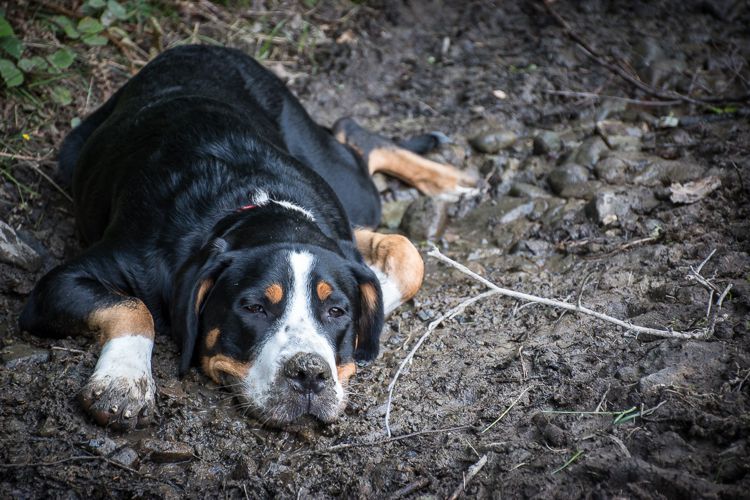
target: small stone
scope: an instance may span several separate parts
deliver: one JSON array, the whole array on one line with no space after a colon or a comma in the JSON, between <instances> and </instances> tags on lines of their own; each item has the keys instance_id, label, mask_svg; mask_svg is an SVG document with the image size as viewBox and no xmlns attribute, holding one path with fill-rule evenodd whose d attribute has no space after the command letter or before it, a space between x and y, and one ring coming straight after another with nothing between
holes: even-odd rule
<instances>
[{"instance_id":1,"label":"small stone","mask_svg":"<svg viewBox=\"0 0 750 500\"><path fill-rule=\"evenodd\" d=\"M574 162L587 167L592 168L604 154L605 152L609 151L607 144L598 136L593 136L586 139L575 152Z\"/></svg>"},{"instance_id":2,"label":"small stone","mask_svg":"<svg viewBox=\"0 0 750 500\"><path fill-rule=\"evenodd\" d=\"M400 201L387 202L382 204L381 226L385 226L389 229L397 229L399 226L408 207L412 202L408 200L398 200Z\"/></svg>"},{"instance_id":3,"label":"small stone","mask_svg":"<svg viewBox=\"0 0 750 500\"><path fill-rule=\"evenodd\" d=\"M144 439L140 444L140 451L151 461L157 463L171 463L188 461L194 458L193 448L189 445L185 443L171 442L154 439Z\"/></svg>"},{"instance_id":4,"label":"small stone","mask_svg":"<svg viewBox=\"0 0 750 500\"><path fill-rule=\"evenodd\" d=\"M534 208L534 203L531 201L523 199L510 197L503 197L498 200L495 209L497 224L509 224L531 213Z\"/></svg>"},{"instance_id":5,"label":"small stone","mask_svg":"<svg viewBox=\"0 0 750 500\"><path fill-rule=\"evenodd\" d=\"M4 222L0 221L0 261L15 265L32 272L36 271L42 265L42 258L35 250L19 238L14 229Z\"/></svg>"},{"instance_id":6,"label":"small stone","mask_svg":"<svg viewBox=\"0 0 750 500\"><path fill-rule=\"evenodd\" d=\"M594 170L597 178L611 184L624 184L627 179L628 164L623 159L613 156L609 156L598 161Z\"/></svg>"},{"instance_id":7,"label":"small stone","mask_svg":"<svg viewBox=\"0 0 750 500\"><path fill-rule=\"evenodd\" d=\"M57 433L57 428L56 423L54 417L48 416L40 426L38 430L38 434L43 437L54 437Z\"/></svg>"},{"instance_id":8,"label":"small stone","mask_svg":"<svg viewBox=\"0 0 750 500\"><path fill-rule=\"evenodd\" d=\"M12 369L22 364L35 364L44 363L49 360L50 355L49 350L39 349L29 345L20 343L7 345L0 353L0 364L4 365L7 369Z\"/></svg>"},{"instance_id":9,"label":"small stone","mask_svg":"<svg viewBox=\"0 0 750 500\"><path fill-rule=\"evenodd\" d=\"M508 195L513 196L527 198L546 198L552 195L543 189L531 184L520 182L514 182L511 186Z\"/></svg>"},{"instance_id":10,"label":"small stone","mask_svg":"<svg viewBox=\"0 0 750 500\"><path fill-rule=\"evenodd\" d=\"M447 216L447 203L430 197L420 197L408 206L403 216L399 227L405 233L408 238L415 241L434 240L440 237L445 228Z\"/></svg>"},{"instance_id":11,"label":"small stone","mask_svg":"<svg viewBox=\"0 0 750 500\"><path fill-rule=\"evenodd\" d=\"M604 138L609 147L619 150L630 151L636 151L640 149L643 132L639 127L619 121L611 120L602 120L596 123L596 129L600 136Z\"/></svg>"},{"instance_id":12,"label":"small stone","mask_svg":"<svg viewBox=\"0 0 750 500\"><path fill-rule=\"evenodd\" d=\"M557 132L544 130L534 136L533 143L533 153L537 155L542 155L556 152L560 150L562 146L562 142L560 136Z\"/></svg>"},{"instance_id":13,"label":"small stone","mask_svg":"<svg viewBox=\"0 0 750 500\"><path fill-rule=\"evenodd\" d=\"M421 309L421 310L417 312L417 316L421 321L425 322L434 318L435 313L431 310Z\"/></svg>"},{"instance_id":14,"label":"small stone","mask_svg":"<svg viewBox=\"0 0 750 500\"><path fill-rule=\"evenodd\" d=\"M540 156L530 156L524 160L520 167L523 172L528 175L533 177L535 179L541 178L549 174L554 168L551 162L544 157ZM531 181L533 178L527 178L523 180Z\"/></svg>"},{"instance_id":15,"label":"small stone","mask_svg":"<svg viewBox=\"0 0 750 500\"><path fill-rule=\"evenodd\" d=\"M621 215L627 214L629 207L625 200L612 192L601 192L596 195L585 207L586 214L601 225L610 225L616 222Z\"/></svg>"},{"instance_id":16,"label":"small stone","mask_svg":"<svg viewBox=\"0 0 750 500\"><path fill-rule=\"evenodd\" d=\"M525 239L517 242L509 252L514 255L527 255L537 257L548 255L555 251L554 245L544 240L538 239Z\"/></svg>"},{"instance_id":17,"label":"small stone","mask_svg":"<svg viewBox=\"0 0 750 500\"><path fill-rule=\"evenodd\" d=\"M233 470L231 474L232 479L241 481L250 479L256 475L257 471L257 464L251 459L243 455L238 462Z\"/></svg>"},{"instance_id":18,"label":"small stone","mask_svg":"<svg viewBox=\"0 0 750 500\"><path fill-rule=\"evenodd\" d=\"M665 185L675 183L682 183L695 180L703 176L704 168L696 163L682 161L664 160L659 158L655 158L632 180L636 184L650 186Z\"/></svg>"},{"instance_id":19,"label":"small stone","mask_svg":"<svg viewBox=\"0 0 750 500\"><path fill-rule=\"evenodd\" d=\"M89 440L84 446L87 450L98 455L104 456L108 456L112 453L117 449L117 444L111 439L106 437Z\"/></svg>"},{"instance_id":20,"label":"small stone","mask_svg":"<svg viewBox=\"0 0 750 500\"><path fill-rule=\"evenodd\" d=\"M389 189L387 178L383 174L375 172L371 177L372 181L376 187L379 193L383 193Z\"/></svg>"},{"instance_id":21,"label":"small stone","mask_svg":"<svg viewBox=\"0 0 750 500\"><path fill-rule=\"evenodd\" d=\"M494 154L502 150L513 146L518 138L517 134L508 130L496 130L482 133L470 139L469 142L474 148L480 152L488 154Z\"/></svg>"},{"instance_id":22,"label":"small stone","mask_svg":"<svg viewBox=\"0 0 750 500\"><path fill-rule=\"evenodd\" d=\"M575 163L568 163L554 169L548 176L548 181L553 192L560 195L567 187L585 182L588 178L589 173L587 168Z\"/></svg>"},{"instance_id":23,"label":"small stone","mask_svg":"<svg viewBox=\"0 0 750 500\"><path fill-rule=\"evenodd\" d=\"M127 467L134 467L137 463L139 459L137 452L131 448L125 447L114 453L110 458L110 459Z\"/></svg>"}]
</instances>

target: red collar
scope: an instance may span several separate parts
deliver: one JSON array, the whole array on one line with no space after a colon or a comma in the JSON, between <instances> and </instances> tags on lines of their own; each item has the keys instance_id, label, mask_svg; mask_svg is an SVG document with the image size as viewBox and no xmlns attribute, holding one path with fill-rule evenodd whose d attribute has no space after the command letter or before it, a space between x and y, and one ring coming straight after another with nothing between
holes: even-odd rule
<instances>
[{"instance_id":1,"label":"red collar","mask_svg":"<svg viewBox=\"0 0 750 500\"><path fill-rule=\"evenodd\" d=\"M245 205L238 208L237 211L242 211L251 210L259 207L255 204L247 204L249 205Z\"/></svg>"}]
</instances>

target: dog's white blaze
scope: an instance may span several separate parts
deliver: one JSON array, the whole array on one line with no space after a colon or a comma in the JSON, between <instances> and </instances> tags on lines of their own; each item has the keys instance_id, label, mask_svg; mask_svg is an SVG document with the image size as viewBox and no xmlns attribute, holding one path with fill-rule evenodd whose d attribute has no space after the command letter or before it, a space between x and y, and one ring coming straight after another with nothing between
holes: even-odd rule
<instances>
[{"instance_id":1,"label":"dog's white blaze","mask_svg":"<svg viewBox=\"0 0 750 500\"><path fill-rule=\"evenodd\" d=\"M380 284L382 292L384 309L384 314L386 317L394 310L402 304L402 294L396 282L390 278L379 268L375 266L369 266L370 268L375 274Z\"/></svg>"},{"instance_id":2,"label":"dog's white blaze","mask_svg":"<svg viewBox=\"0 0 750 500\"><path fill-rule=\"evenodd\" d=\"M90 380L118 379L134 383L144 379L152 380L151 369L151 357L154 343L152 339L137 335L133 335L114 338L106 342L102 349L93 374Z\"/></svg>"},{"instance_id":3,"label":"dog's white blaze","mask_svg":"<svg viewBox=\"0 0 750 500\"><path fill-rule=\"evenodd\" d=\"M259 206L263 206L269 203L274 203L290 210L298 211L311 221L315 221L313 214L305 208L286 200L273 200L265 190L256 190L251 199L253 204Z\"/></svg>"},{"instance_id":4,"label":"dog's white blaze","mask_svg":"<svg viewBox=\"0 0 750 500\"><path fill-rule=\"evenodd\" d=\"M310 306L311 274L314 264L314 257L306 252L294 252L289 254L289 262L292 272L292 284L285 312L275 328L274 332L262 347L244 382L245 388L251 398L262 405L283 367L283 363L298 353L315 353L324 358L330 368L338 400L342 402L344 393L337 374L334 348L318 329L318 325Z\"/></svg>"}]
</instances>

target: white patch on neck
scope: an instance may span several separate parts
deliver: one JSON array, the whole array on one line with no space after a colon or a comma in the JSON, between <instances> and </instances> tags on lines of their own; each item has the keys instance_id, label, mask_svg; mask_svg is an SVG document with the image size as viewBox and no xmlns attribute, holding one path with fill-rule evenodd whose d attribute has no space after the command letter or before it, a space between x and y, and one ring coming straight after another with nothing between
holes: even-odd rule
<instances>
[{"instance_id":1,"label":"white patch on neck","mask_svg":"<svg viewBox=\"0 0 750 500\"><path fill-rule=\"evenodd\" d=\"M313 214L305 208L286 200L277 200L271 199L268 193L263 190L257 190L253 195L251 199L253 204L259 206L264 206L270 203L274 203L287 209L296 211L301 213L311 221L315 221Z\"/></svg>"},{"instance_id":2,"label":"white patch on neck","mask_svg":"<svg viewBox=\"0 0 750 500\"><path fill-rule=\"evenodd\" d=\"M311 309L311 294L312 285L311 275L315 260L309 252L291 252L288 259L293 280L284 314L275 325L275 330L262 347L260 352L244 380L244 388L247 396L257 403L263 404L274 384L279 382L284 363L299 353L315 353L324 358L331 371L331 375L335 383L336 394L339 402L343 401L344 393L336 369L334 347L319 330L317 321Z\"/></svg>"}]
</instances>

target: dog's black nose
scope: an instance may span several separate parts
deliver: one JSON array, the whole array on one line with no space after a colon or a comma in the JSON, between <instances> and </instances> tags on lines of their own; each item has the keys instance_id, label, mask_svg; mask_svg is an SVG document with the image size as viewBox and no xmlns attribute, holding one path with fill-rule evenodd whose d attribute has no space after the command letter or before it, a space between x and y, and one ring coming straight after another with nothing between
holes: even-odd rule
<instances>
[{"instance_id":1,"label":"dog's black nose","mask_svg":"<svg viewBox=\"0 0 750 500\"><path fill-rule=\"evenodd\" d=\"M295 391L305 394L318 394L325 388L331 378L331 373L327 362L320 355L312 353L298 353L288 360L284 366L284 374Z\"/></svg>"}]
</instances>

